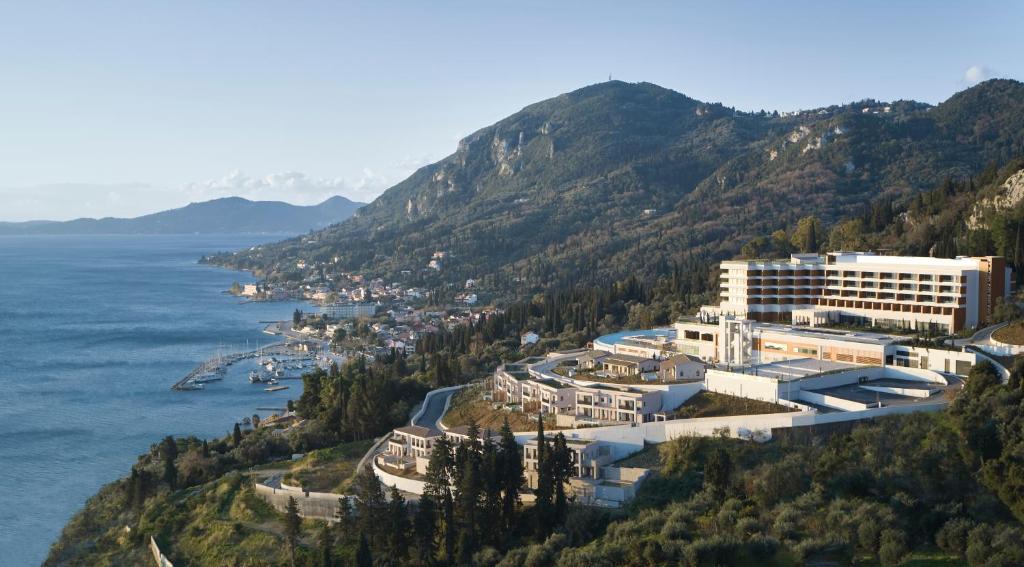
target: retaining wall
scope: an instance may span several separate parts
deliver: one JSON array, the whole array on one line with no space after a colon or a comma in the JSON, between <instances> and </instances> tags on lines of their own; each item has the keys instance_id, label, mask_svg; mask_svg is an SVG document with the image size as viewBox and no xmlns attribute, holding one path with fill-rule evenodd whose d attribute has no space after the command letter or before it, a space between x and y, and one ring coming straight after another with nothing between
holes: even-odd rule
<instances>
[{"instance_id":1,"label":"retaining wall","mask_svg":"<svg viewBox=\"0 0 1024 567\"><path fill-rule=\"evenodd\" d=\"M255 486L255 492L280 512L286 512L289 498L295 498L300 514L303 518L318 519L330 522L336 521L336 515L339 509L339 499L347 497L339 494L302 491L291 488L276 488L257 482Z\"/></svg>"},{"instance_id":2,"label":"retaining wall","mask_svg":"<svg viewBox=\"0 0 1024 567\"><path fill-rule=\"evenodd\" d=\"M374 473L383 484L389 487L396 487L400 490L408 493L417 494L423 494L426 484L424 481L398 476L381 469L374 460L373 467Z\"/></svg>"}]
</instances>

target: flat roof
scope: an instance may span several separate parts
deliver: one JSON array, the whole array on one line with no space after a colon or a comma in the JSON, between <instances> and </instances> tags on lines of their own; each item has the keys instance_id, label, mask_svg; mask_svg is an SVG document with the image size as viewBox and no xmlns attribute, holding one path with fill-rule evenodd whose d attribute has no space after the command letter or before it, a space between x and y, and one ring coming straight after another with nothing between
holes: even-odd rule
<instances>
[{"instance_id":1,"label":"flat roof","mask_svg":"<svg viewBox=\"0 0 1024 567\"><path fill-rule=\"evenodd\" d=\"M434 437L440 436L443 433L437 429L414 425L410 425L397 428L393 431L397 432L423 438Z\"/></svg>"},{"instance_id":2,"label":"flat roof","mask_svg":"<svg viewBox=\"0 0 1024 567\"><path fill-rule=\"evenodd\" d=\"M649 361L657 361L654 359L646 357L625 354L615 354L607 356L604 360L605 363L612 362L639 363Z\"/></svg>"},{"instance_id":3,"label":"flat roof","mask_svg":"<svg viewBox=\"0 0 1024 567\"><path fill-rule=\"evenodd\" d=\"M863 365L810 358L795 359L752 365L739 370L745 373L785 381L798 379L834 371L863 367Z\"/></svg>"},{"instance_id":4,"label":"flat roof","mask_svg":"<svg viewBox=\"0 0 1024 567\"><path fill-rule=\"evenodd\" d=\"M753 331L772 332L825 340L833 340L881 346L892 344L905 338L887 334L859 331L788 325L775 323L755 323Z\"/></svg>"}]
</instances>

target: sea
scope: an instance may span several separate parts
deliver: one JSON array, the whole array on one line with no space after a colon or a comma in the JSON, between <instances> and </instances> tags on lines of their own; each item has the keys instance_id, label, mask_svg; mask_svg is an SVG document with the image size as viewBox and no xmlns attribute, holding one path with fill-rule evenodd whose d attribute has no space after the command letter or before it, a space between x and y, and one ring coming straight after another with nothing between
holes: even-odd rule
<instances>
[{"instance_id":1,"label":"sea","mask_svg":"<svg viewBox=\"0 0 1024 567\"><path fill-rule=\"evenodd\" d=\"M309 306L298 302L247 303L225 292L234 281L253 282L251 274L197 264L200 256L219 251L236 250L284 238L280 235L35 236L0 236L0 554L0 565L11 567L40 565L65 524L101 486L129 473L137 456L167 435L211 437L229 434L234 423L254 414L266 416L274 412L256 409L281 407L301 393L301 381L287 381L288 390L269 393L245 379L254 361L235 365L223 381L208 384L203 391L172 392L170 386L207 358L276 340L263 332L264 322L290 319L294 309Z\"/></svg>"}]
</instances>

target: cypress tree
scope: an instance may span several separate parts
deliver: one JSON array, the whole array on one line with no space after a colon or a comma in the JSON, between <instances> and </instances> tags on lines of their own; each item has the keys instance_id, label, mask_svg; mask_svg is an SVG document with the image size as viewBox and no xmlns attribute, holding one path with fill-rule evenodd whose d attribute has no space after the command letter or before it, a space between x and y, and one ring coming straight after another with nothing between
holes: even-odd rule
<instances>
[{"instance_id":1,"label":"cypress tree","mask_svg":"<svg viewBox=\"0 0 1024 567\"><path fill-rule=\"evenodd\" d=\"M523 474L524 469L521 452L506 418L503 423L501 430L500 452L502 503L501 514L504 527L508 532L514 527L517 508L519 504L519 497L520 489L524 481Z\"/></svg>"},{"instance_id":2,"label":"cypress tree","mask_svg":"<svg viewBox=\"0 0 1024 567\"><path fill-rule=\"evenodd\" d=\"M325 524L320 531L319 543L320 551L320 563L321 567L333 567L333 535L329 525Z\"/></svg>"},{"instance_id":3,"label":"cypress tree","mask_svg":"<svg viewBox=\"0 0 1024 567\"><path fill-rule=\"evenodd\" d=\"M572 474L572 458L567 446L565 437L562 433L558 433L555 438L551 454L552 479L554 487L554 503L553 518L554 522L559 525L565 521L568 509L568 497L565 491L565 486Z\"/></svg>"},{"instance_id":4,"label":"cypress tree","mask_svg":"<svg viewBox=\"0 0 1024 567\"><path fill-rule=\"evenodd\" d=\"M537 486L534 492L536 498L534 508L534 512L536 516L536 532L539 540L545 540L553 530L552 504L554 477L554 471L547 441L544 435L543 416L538 413L537 460Z\"/></svg>"},{"instance_id":5,"label":"cypress tree","mask_svg":"<svg viewBox=\"0 0 1024 567\"><path fill-rule=\"evenodd\" d=\"M232 438L233 446L237 448L240 444L242 439L242 435L239 423L235 422L232 434Z\"/></svg>"},{"instance_id":6,"label":"cypress tree","mask_svg":"<svg viewBox=\"0 0 1024 567\"><path fill-rule=\"evenodd\" d=\"M295 567L295 553L299 539L301 527L301 519L298 513L298 508L297 503L294 497L289 497L286 510L285 527L285 535L289 553L291 567Z\"/></svg>"}]
</instances>

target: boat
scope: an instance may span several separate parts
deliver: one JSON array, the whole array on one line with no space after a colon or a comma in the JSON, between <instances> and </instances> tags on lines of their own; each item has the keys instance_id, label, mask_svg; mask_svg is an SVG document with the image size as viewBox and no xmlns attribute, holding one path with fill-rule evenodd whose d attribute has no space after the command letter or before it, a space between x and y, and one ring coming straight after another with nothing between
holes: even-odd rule
<instances>
[{"instance_id":1,"label":"boat","mask_svg":"<svg viewBox=\"0 0 1024 567\"><path fill-rule=\"evenodd\" d=\"M195 390L204 390L204 384L193 381L189 381L179 386L180 390L190 391Z\"/></svg>"},{"instance_id":2,"label":"boat","mask_svg":"<svg viewBox=\"0 0 1024 567\"><path fill-rule=\"evenodd\" d=\"M288 386L276 385L278 386L273 386L266 388L265 389L266 392L273 392L285 390L289 388L289 386Z\"/></svg>"}]
</instances>

